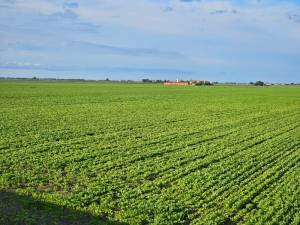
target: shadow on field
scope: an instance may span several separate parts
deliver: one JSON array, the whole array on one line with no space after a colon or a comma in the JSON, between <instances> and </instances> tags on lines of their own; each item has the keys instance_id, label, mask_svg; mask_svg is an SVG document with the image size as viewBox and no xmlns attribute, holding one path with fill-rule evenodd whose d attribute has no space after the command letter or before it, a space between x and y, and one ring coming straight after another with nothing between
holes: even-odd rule
<instances>
[{"instance_id":1,"label":"shadow on field","mask_svg":"<svg viewBox=\"0 0 300 225\"><path fill-rule=\"evenodd\" d=\"M109 221L105 218L101 217L96 217L89 214L59 206L51 203L47 203L35 200L33 198L26 196L22 196L12 192L0 191L0 225L48 225L52 224L59 225L113 225L126 225L125 223L121 223Z\"/></svg>"}]
</instances>

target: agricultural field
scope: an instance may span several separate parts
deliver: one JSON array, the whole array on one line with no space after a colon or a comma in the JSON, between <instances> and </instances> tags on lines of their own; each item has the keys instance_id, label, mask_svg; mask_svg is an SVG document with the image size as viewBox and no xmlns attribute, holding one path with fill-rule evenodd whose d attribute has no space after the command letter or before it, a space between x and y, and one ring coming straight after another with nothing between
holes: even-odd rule
<instances>
[{"instance_id":1,"label":"agricultural field","mask_svg":"<svg viewBox=\"0 0 300 225\"><path fill-rule=\"evenodd\" d=\"M247 86L190 86L180 87L155 84L128 84L89 82L0 81L0 224L125 224L182 224L225 225L248 224L285 224L300 225L300 87L286 86L259 87Z\"/></svg>"}]
</instances>

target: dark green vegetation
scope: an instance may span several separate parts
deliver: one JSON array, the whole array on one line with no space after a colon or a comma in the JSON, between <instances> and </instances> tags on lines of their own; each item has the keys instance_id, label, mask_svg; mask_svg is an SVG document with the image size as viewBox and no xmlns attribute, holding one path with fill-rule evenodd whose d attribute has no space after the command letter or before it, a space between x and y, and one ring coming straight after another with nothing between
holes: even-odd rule
<instances>
[{"instance_id":1,"label":"dark green vegetation","mask_svg":"<svg viewBox=\"0 0 300 225\"><path fill-rule=\"evenodd\" d=\"M180 87L145 84L122 84L39 82L15 82L1 81L0 86L0 224L40 224L44 223L63 224L87 224L186 224L291 224L296 225L300 223L300 87L262 87L244 86Z\"/></svg>"},{"instance_id":2,"label":"dark green vegetation","mask_svg":"<svg viewBox=\"0 0 300 225\"><path fill-rule=\"evenodd\" d=\"M65 207L61 207L55 204L48 203L44 201L38 201L32 198L27 196L17 195L15 193L11 192L0 191L0 224L6 225L13 224L18 224L22 225L31 224L45 225L52 224L75 225L91 224L116 225L127 225L124 223L111 222L100 216L93 216L89 214L75 210L71 210Z\"/></svg>"}]
</instances>

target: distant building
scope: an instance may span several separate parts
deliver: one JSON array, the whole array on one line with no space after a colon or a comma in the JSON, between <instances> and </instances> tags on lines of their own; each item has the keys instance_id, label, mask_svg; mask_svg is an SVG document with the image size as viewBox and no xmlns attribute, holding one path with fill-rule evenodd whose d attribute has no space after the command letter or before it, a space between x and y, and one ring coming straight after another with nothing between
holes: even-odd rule
<instances>
[{"instance_id":1,"label":"distant building","mask_svg":"<svg viewBox=\"0 0 300 225\"><path fill-rule=\"evenodd\" d=\"M181 86L196 85L196 86L201 85L214 85L210 82L205 80L194 80L188 81L179 80L175 81L167 81L162 84L169 86L175 85L173 86Z\"/></svg>"},{"instance_id":2,"label":"distant building","mask_svg":"<svg viewBox=\"0 0 300 225\"><path fill-rule=\"evenodd\" d=\"M164 85L170 86L174 85L175 86L184 86L191 85L191 82L187 81L177 81L179 82L167 81L169 82L164 82Z\"/></svg>"}]
</instances>

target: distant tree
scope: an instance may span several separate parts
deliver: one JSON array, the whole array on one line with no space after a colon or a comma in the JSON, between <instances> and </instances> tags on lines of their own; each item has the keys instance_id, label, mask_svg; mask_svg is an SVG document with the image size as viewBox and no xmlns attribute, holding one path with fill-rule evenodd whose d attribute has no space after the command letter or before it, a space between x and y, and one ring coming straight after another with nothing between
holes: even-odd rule
<instances>
[{"instance_id":1,"label":"distant tree","mask_svg":"<svg viewBox=\"0 0 300 225\"><path fill-rule=\"evenodd\" d=\"M253 82L248 83L251 85L252 85L256 84Z\"/></svg>"},{"instance_id":2,"label":"distant tree","mask_svg":"<svg viewBox=\"0 0 300 225\"><path fill-rule=\"evenodd\" d=\"M37 80L37 77L35 76L31 79L36 80Z\"/></svg>"},{"instance_id":3,"label":"distant tree","mask_svg":"<svg viewBox=\"0 0 300 225\"><path fill-rule=\"evenodd\" d=\"M107 81L110 81L109 78L104 79Z\"/></svg>"},{"instance_id":4,"label":"distant tree","mask_svg":"<svg viewBox=\"0 0 300 225\"><path fill-rule=\"evenodd\" d=\"M254 85L257 86L264 86L266 84L264 82L260 81L256 81Z\"/></svg>"},{"instance_id":5,"label":"distant tree","mask_svg":"<svg viewBox=\"0 0 300 225\"><path fill-rule=\"evenodd\" d=\"M143 84L144 83L148 83L153 82L149 79L142 79Z\"/></svg>"}]
</instances>

